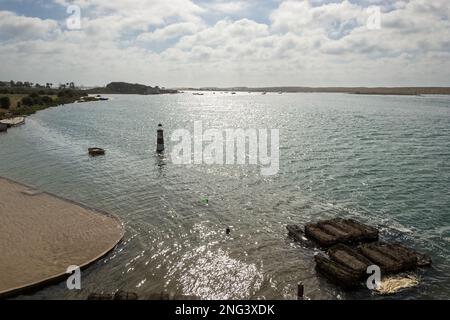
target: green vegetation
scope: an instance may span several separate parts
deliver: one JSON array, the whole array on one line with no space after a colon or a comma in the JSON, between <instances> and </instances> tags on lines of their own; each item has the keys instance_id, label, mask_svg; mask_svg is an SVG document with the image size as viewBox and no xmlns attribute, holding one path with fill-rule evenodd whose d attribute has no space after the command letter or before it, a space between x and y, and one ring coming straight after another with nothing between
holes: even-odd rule
<instances>
[{"instance_id":1,"label":"green vegetation","mask_svg":"<svg viewBox=\"0 0 450 320\"><path fill-rule=\"evenodd\" d=\"M30 115L38 111L51 107L72 103L88 95L84 92L79 90L67 89L63 89L61 90L36 90L28 91L28 94L20 93L8 93L3 97L1 99L3 107L3 100L8 100L10 103L8 110L0 110L0 119L15 116L21 116Z\"/></svg>"},{"instance_id":2,"label":"green vegetation","mask_svg":"<svg viewBox=\"0 0 450 320\"><path fill-rule=\"evenodd\" d=\"M15 109L10 112L12 116L27 116L35 113L38 111L43 110L49 107L50 106L42 105L35 105L31 106L26 106Z\"/></svg>"},{"instance_id":3,"label":"green vegetation","mask_svg":"<svg viewBox=\"0 0 450 320\"><path fill-rule=\"evenodd\" d=\"M11 102L9 97L7 96L3 96L5 97L0 97L0 108L5 109L9 109L11 105Z\"/></svg>"}]
</instances>

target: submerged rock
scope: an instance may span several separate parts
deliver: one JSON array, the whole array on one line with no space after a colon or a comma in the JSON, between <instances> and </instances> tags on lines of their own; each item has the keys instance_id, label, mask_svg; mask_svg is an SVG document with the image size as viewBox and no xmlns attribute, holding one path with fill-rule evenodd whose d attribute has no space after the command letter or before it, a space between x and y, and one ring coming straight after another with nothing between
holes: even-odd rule
<instances>
[{"instance_id":1,"label":"submerged rock","mask_svg":"<svg viewBox=\"0 0 450 320\"><path fill-rule=\"evenodd\" d=\"M315 223L305 225L305 235L317 242L320 247L329 247L341 243L345 243L350 244L362 242L369 242L377 240L379 236L379 231L375 228L363 224L351 219L333 219L329 220L325 220Z\"/></svg>"},{"instance_id":2,"label":"submerged rock","mask_svg":"<svg viewBox=\"0 0 450 320\"><path fill-rule=\"evenodd\" d=\"M338 244L328 250L328 254L331 259L332 260L350 269L358 275L358 277L362 279L366 274L367 268L373 263L355 250L347 246L342 244Z\"/></svg>"},{"instance_id":3,"label":"submerged rock","mask_svg":"<svg viewBox=\"0 0 450 320\"><path fill-rule=\"evenodd\" d=\"M316 270L323 275L329 280L334 283L344 288L350 289L359 286L359 274L341 264L331 260L321 255L316 255L315 258L316 266Z\"/></svg>"},{"instance_id":4,"label":"submerged rock","mask_svg":"<svg viewBox=\"0 0 450 320\"><path fill-rule=\"evenodd\" d=\"M431 265L431 258L426 255L419 253L400 244L392 243L378 242L379 236L378 229L361 223L352 219L338 219L324 220L314 223L307 224L304 229L297 225L290 225L286 227L290 236L296 240L305 244L315 244L322 248L329 248L327 251L329 258L322 255L315 256L316 270L332 282L344 288L356 288L360 282L368 277L367 271L369 266L376 265L381 269L383 275L404 272ZM387 291L391 290L389 283Z\"/></svg>"}]
</instances>

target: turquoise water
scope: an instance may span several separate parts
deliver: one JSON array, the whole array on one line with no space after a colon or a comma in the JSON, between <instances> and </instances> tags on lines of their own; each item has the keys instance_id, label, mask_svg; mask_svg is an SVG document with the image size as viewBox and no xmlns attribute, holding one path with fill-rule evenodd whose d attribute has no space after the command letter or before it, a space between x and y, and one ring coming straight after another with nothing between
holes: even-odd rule
<instances>
[{"instance_id":1,"label":"turquoise water","mask_svg":"<svg viewBox=\"0 0 450 320\"><path fill-rule=\"evenodd\" d=\"M374 96L339 94L250 94L193 96L189 93L166 96L113 96L111 101L68 105L42 111L28 118L25 126L11 129L0 137L0 175L118 214L126 226L126 239L108 256L82 273L82 291L68 292L64 282L47 288L25 298L85 298L89 292L109 292L119 289L144 293L166 290L206 298L295 298L297 281L304 281L306 295L313 299L380 299L366 289L346 294L315 274L313 260L314 250L303 248L286 237L285 225L337 216L352 217L381 227L383 238L401 241L431 255L435 264L431 269L420 271L421 285L398 295L393 298L449 298L450 287L450 96ZM261 176L258 166L174 165L168 153L162 157L155 155L157 123L164 123L167 148L171 149L170 133L181 127L193 131L193 122L201 119L205 128L276 128L280 130L280 167L278 176ZM105 157L89 158L87 148L93 146L103 147L108 151ZM231 226L231 236L226 236L225 229Z\"/></svg>"}]
</instances>

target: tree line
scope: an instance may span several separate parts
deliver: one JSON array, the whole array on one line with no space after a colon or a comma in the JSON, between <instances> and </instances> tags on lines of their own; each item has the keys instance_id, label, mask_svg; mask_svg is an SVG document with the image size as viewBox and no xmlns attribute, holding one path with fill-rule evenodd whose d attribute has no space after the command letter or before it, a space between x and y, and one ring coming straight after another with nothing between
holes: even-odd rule
<instances>
[{"instance_id":1,"label":"tree line","mask_svg":"<svg viewBox=\"0 0 450 320\"><path fill-rule=\"evenodd\" d=\"M22 82L23 81L15 81L11 80L9 81L0 81L0 87L5 88L5 87L14 88L35 88L60 89L64 89L68 88L71 89L75 89L77 88L74 82L60 83L56 86L54 86L54 84L49 82L44 84L35 83L26 81Z\"/></svg>"}]
</instances>

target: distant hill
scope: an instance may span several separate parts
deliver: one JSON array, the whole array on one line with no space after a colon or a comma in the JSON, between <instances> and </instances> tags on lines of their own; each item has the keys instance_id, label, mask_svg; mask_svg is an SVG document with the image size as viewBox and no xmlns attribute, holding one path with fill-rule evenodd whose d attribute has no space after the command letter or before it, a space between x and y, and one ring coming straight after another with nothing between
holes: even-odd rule
<instances>
[{"instance_id":1,"label":"distant hill","mask_svg":"<svg viewBox=\"0 0 450 320\"><path fill-rule=\"evenodd\" d=\"M133 94L146 95L167 94L171 94L178 93L178 91L169 89L161 88L157 86L155 87L148 86L141 84L134 84L123 82L111 82L105 87L100 87L87 90L85 91L92 94Z\"/></svg>"}]
</instances>

